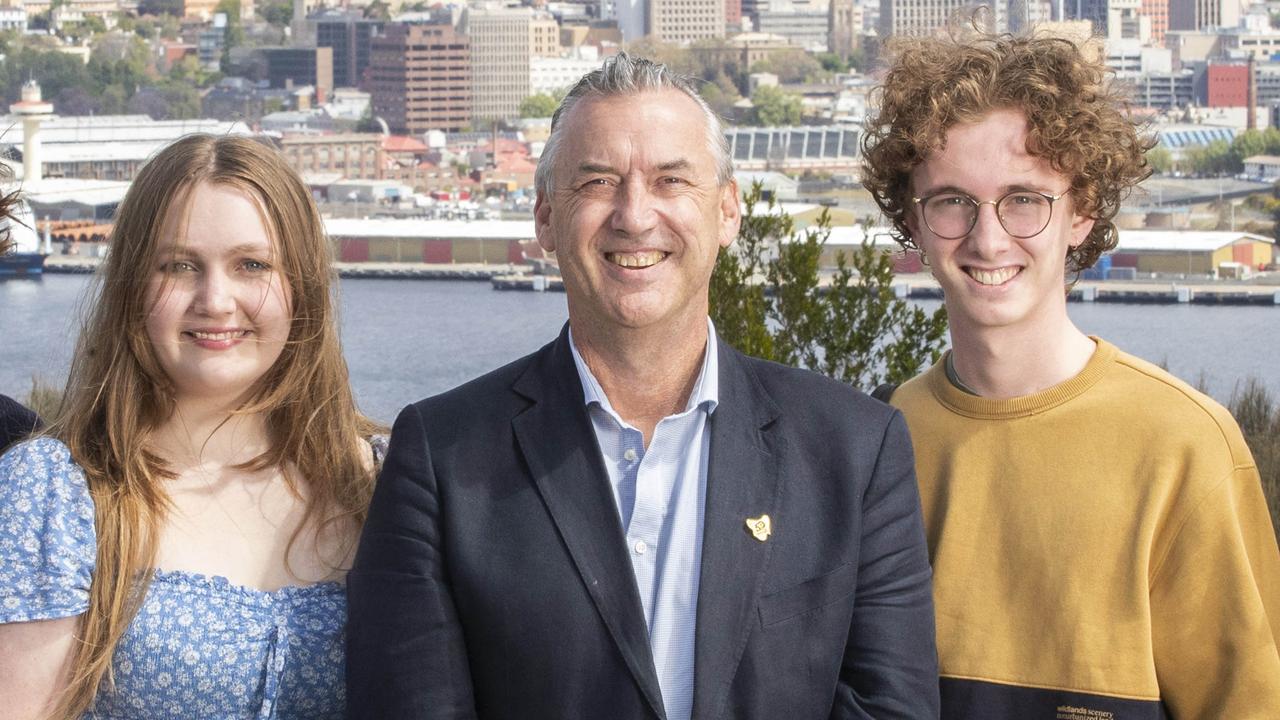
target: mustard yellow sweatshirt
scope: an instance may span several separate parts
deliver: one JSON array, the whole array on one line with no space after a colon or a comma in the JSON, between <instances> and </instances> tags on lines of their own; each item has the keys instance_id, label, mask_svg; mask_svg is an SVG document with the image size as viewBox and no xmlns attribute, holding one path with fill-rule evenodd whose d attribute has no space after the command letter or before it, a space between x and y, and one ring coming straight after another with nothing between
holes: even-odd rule
<instances>
[{"instance_id":1,"label":"mustard yellow sweatshirt","mask_svg":"<svg viewBox=\"0 0 1280 720\"><path fill-rule=\"evenodd\" d=\"M1223 407L1160 369L1098 339L1098 348L1080 375L1038 394L997 401L966 394L947 381L943 361L898 389L891 401L905 413L912 434L933 570L944 718L1041 720L1280 719L1280 558L1254 461L1233 418Z\"/></svg>"}]
</instances>

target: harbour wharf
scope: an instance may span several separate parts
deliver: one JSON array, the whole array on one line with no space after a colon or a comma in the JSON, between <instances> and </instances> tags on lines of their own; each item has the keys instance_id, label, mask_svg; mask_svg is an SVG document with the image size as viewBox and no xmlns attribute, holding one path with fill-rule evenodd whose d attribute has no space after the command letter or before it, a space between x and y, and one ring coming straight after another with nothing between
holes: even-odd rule
<instances>
[{"instance_id":1,"label":"harbour wharf","mask_svg":"<svg viewBox=\"0 0 1280 720\"><path fill-rule=\"evenodd\" d=\"M1069 291L1068 300L1075 302L1158 304L1265 305L1280 306L1280 283L1266 282L1214 281L1200 279L1187 281L1079 281ZM526 266L510 264L454 263L444 264L359 262L355 263L335 263L339 277L346 278L488 281L495 290L535 291L563 291L563 283L558 276L531 273ZM943 299L942 289L933 277L925 273L896 276L893 287L897 297L915 299ZM45 266L46 273L92 273L100 261L99 257L49 256Z\"/></svg>"},{"instance_id":2,"label":"harbour wharf","mask_svg":"<svg viewBox=\"0 0 1280 720\"><path fill-rule=\"evenodd\" d=\"M519 273L522 266L508 264L458 263L437 264L386 262L335 262L334 266L339 276L343 278L452 280L477 281L489 281L496 277ZM53 255L46 259L45 272L68 274L93 273L101 262L101 258L91 257Z\"/></svg>"},{"instance_id":3,"label":"harbour wharf","mask_svg":"<svg viewBox=\"0 0 1280 720\"><path fill-rule=\"evenodd\" d=\"M1105 280L1101 281L1079 281L1068 292L1068 301L1076 302L1155 304L1175 304L1186 303L1220 305L1267 305L1280 306L1280 285L1229 281L1128 281ZM933 277L925 274L898 275L893 286L898 297L918 299L943 299L943 290Z\"/></svg>"}]
</instances>

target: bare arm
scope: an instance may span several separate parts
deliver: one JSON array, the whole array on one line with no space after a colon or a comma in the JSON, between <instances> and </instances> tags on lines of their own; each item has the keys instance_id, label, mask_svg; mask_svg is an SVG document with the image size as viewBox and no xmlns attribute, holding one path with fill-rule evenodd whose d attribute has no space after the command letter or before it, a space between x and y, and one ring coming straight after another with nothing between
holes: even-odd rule
<instances>
[{"instance_id":1,"label":"bare arm","mask_svg":"<svg viewBox=\"0 0 1280 720\"><path fill-rule=\"evenodd\" d=\"M46 718L53 709L66 686L68 673L73 654L78 617L0 624L0 704L0 720L34 720Z\"/></svg>"}]
</instances>

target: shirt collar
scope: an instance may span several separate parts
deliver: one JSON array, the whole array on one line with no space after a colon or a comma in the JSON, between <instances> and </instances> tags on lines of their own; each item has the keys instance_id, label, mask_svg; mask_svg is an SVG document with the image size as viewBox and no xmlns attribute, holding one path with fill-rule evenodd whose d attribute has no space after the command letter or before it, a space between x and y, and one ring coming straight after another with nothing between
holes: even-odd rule
<instances>
[{"instance_id":1,"label":"shirt collar","mask_svg":"<svg viewBox=\"0 0 1280 720\"><path fill-rule=\"evenodd\" d=\"M707 345L698 379L686 404L685 413L701 406L709 416L718 407L718 344L714 325L708 316L708 336ZM569 342L574 363L583 389L585 406L598 404L611 415L620 420L611 405L605 393L581 356L573 340L573 332L570 326L569 333Z\"/></svg>"}]
</instances>

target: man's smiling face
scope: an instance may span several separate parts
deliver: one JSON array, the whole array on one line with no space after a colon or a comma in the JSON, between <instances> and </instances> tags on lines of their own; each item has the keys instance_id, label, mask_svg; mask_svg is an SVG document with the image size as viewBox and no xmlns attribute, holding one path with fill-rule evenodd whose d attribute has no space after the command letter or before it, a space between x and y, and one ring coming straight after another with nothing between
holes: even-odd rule
<instances>
[{"instance_id":1,"label":"man's smiling face","mask_svg":"<svg viewBox=\"0 0 1280 720\"><path fill-rule=\"evenodd\" d=\"M721 186L717 177L717 160L710 147L706 116L695 102L678 90L662 89L627 95L581 99L563 119L562 140L551 175L553 189L548 197L540 194L535 211L537 239L543 248L556 253L567 292L572 321L616 328L645 328L666 323L705 322L709 281L719 248L732 242L738 231L738 191L734 181Z\"/></svg>"},{"instance_id":2,"label":"man's smiling face","mask_svg":"<svg viewBox=\"0 0 1280 720\"><path fill-rule=\"evenodd\" d=\"M912 194L921 199L946 191L965 194L979 201L994 201L1017 189L1061 197L1053 202L1048 225L1030 238L1015 238L1000 224L993 203L980 205L976 225L964 236L948 240L933 233L924 222L920 204L913 206L906 218L913 239L926 254L931 270L942 286L953 330L972 331L988 327L1048 328L1065 314L1065 273L1067 249L1083 242L1092 228L1092 220L1075 214L1069 178L1055 171L1046 160L1027 153L1027 121L1020 111L996 110L977 122L953 126L946 134L945 145L912 171Z\"/></svg>"}]
</instances>

